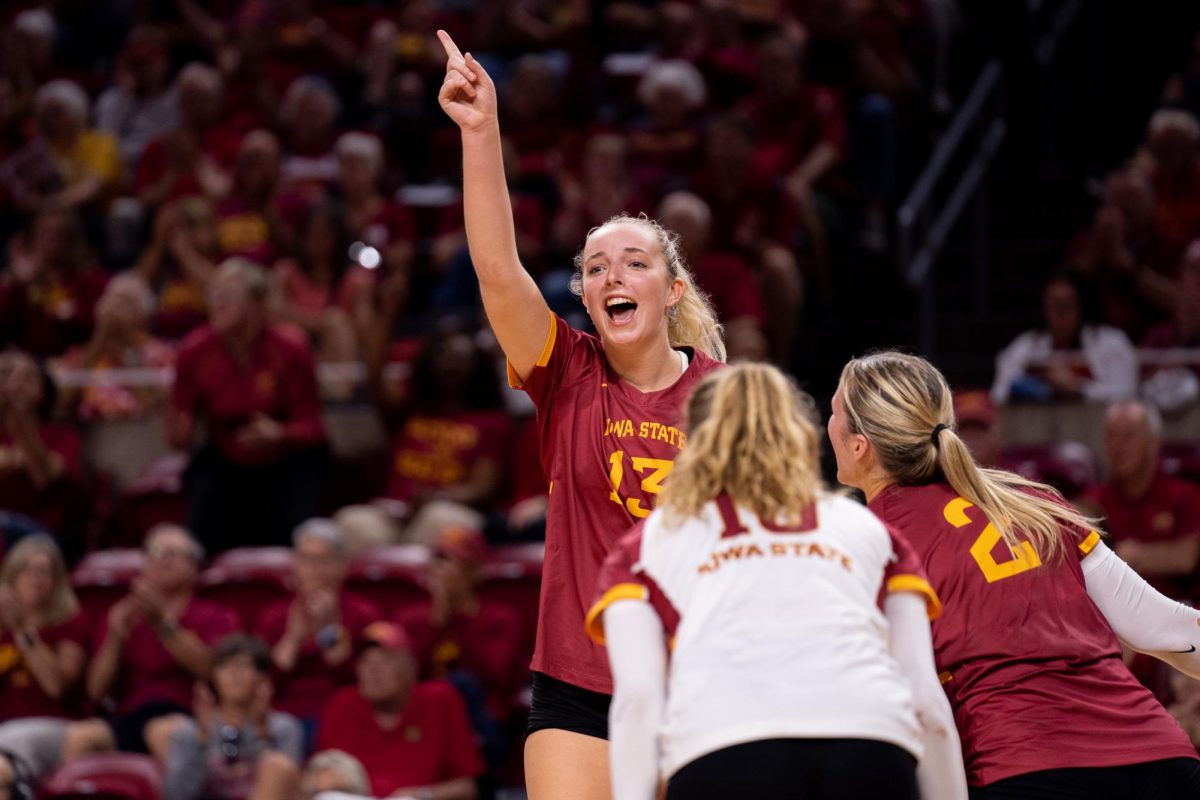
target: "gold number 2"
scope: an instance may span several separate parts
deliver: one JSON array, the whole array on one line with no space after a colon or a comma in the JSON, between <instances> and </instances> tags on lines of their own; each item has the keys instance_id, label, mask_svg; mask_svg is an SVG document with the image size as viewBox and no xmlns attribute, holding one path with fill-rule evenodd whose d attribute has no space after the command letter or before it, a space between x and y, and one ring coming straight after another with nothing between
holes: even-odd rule
<instances>
[{"instance_id":1,"label":"gold number 2","mask_svg":"<svg viewBox=\"0 0 1200 800\"><path fill-rule=\"evenodd\" d=\"M970 552L989 584L1041 566L1041 561L1030 542L1022 541L1017 549L1012 552L1013 558L1002 563L997 561L992 554L993 549L1002 537L990 520L970 548ZM964 511L974 505L964 498L959 497L947 504L942 511L947 522L957 528L961 528L973 523Z\"/></svg>"}]
</instances>

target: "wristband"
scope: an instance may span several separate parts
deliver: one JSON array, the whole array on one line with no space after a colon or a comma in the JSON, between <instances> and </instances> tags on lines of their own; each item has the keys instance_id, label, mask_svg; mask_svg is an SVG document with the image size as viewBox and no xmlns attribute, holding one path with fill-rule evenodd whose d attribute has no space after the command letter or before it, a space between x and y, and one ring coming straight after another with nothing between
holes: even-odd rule
<instances>
[{"instance_id":1,"label":"wristband","mask_svg":"<svg viewBox=\"0 0 1200 800\"><path fill-rule=\"evenodd\" d=\"M321 630L317 632L314 638L318 646L323 650L327 650L337 644L341 639L343 630L341 625L334 623L325 626Z\"/></svg>"}]
</instances>

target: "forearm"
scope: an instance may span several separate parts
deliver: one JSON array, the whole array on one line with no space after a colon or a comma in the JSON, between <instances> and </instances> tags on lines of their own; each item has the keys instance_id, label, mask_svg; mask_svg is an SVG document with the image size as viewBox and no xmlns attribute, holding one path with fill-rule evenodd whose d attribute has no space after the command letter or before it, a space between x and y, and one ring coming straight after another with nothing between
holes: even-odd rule
<instances>
[{"instance_id":1,"label":"forearm","mask_svg":"<svg viewBox=\"0 0 1200 800\"><path fill-rule=\"evenodd\" d=\"M476 800L476 785L474 780L470 778L459 778L453 780L418 788L407 788L396 791L389 797L418 797L422 800Z\"/></svg>"},{"instance_id":2,"label":"forearm","mask_svg":"<svg viewBox=\"0 0 1200 800\"><path fill-rule=\"evenodd\" d=\"M1154 656L1192 677L1200 679L1200 612L1166 597L1158 592L1104 544L1100 543L1082 562L1087 591L1119 639L1136 651Z\"/></svg>"},{"instance_id":3,"label":"forearm","mask_svg":"<svg viewBox=\"0 0 1200 800\"><path fill-rule=\"evenodd\" d=\"M188 670L195 677L202 680L209 679L211 670L211 654L207 645L194 633L186 629L176 627L172 629L159 631L159 640L178 664Z\"/></svg>"},{"instance_id":4,"label":"forearm","mask_svg":"<svg viewBox=\"0 0 1200 800\"><path fill-rule=\"evenodd\" d=\"M1128 559L1129 563L1142 575L1170 576L1187 576L1193 573L1200 558L1200 538L1186 538L1166 542L1138 543L1134 556Z\"/></svg>"},{"instance_id":5,"label":"forearm","mask_svg":"<svg viewBox=\"0 0 1200 800\"><path fill-rule=\"evenodd\" d=\"M666 658L661 622L652 608L643 601L617 601L604 612L604 625L609 659L613 674L614 692L609 714L610 734L610 766L614 800L651 800L656 796L659 780L657 739L665 707L666 681Z\"/></svg>"},{"instance_id":6,"label":"forearm","mask_svg":"<svg viewBox=\"0 0 1200 800\"><path fill-rule=\"evenodd\" d=\"M838 151L830 144L822 142L817 144L795 169L793 175L808 185L812 185L819 181L822 177L838 163L839 159Z\"/></svg>"},{"instance_id":7,"label":"forearm","mask_svg":"<svg viewBox=\"0 0 1200 800\"><path fill-rule=\"evenodd\" d=\"M497 124L491 124L476 132L464 132L462 137L463 157L464 212L468 244L475 269L481 283L485 285L504 284L518 271L523 272L518 256L512 208L504 172L500 130Z\"/></svg>"},{"instance_id":8,"label":"forearm","mask_svg":"<svg viewBox=\"0 0 1200 800\"><path fill-rule=\"evenodd\" d=\"M120 664L123 646L123 642L110 634L104 641L90 664L87 675L86 686L88 697L97 703L104 698L110 690Z\"/></svg>"},{"instance_id":9,"label":"forearm","mask_svg":"<svg viewBox=\"0 0 1200 800\"><path fill-rule=\"evenodd\" d=\"M286 635L279 640L271 652L272 660L278 670L285 673L290 672L294 669L298 656L301 644L299 640L294 637Z\"/></svg>"}]
</instances>

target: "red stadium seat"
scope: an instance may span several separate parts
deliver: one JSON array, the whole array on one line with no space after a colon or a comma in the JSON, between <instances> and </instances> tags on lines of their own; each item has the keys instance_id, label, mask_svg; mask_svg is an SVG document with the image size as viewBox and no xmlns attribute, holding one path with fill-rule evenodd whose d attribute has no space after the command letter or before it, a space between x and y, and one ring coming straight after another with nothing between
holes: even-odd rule
<instances>
[{"instance_id":1,"label":"red stadium seat","mask_svg":"<svg viewBox=\"0 0 1200 800\"><path fill-rule=\"evenodd\" d=\"M139 478L126 488L119 502L118 513L120 543L129 546L140 546L147 530L159 522L170 522L184 524L186 517L186 498L183 492L183 478L187 463L186 455L172 454L159 459L149 466Z\"/></svg>"},{"instance_id":2,"label":"red stadium seat","mask_svg":"<svg viewBox=\"0 0 1200 800\"><path fill-rule=\"evenodd\" d=\"M346 587L351 591L375 603L379 609L389 616L402 606L427 601L429 597L426 578L430 555L429 549L419 545L405 544L371 549L361 554L352 562L347 576Z\"/></svg>"},{"instance_id":3,"label":"red stadium seat","mask_svg":"<svg viewBox=\"0 0 1200 800\"><path fill-rule=\"evenodd\" d=\"M138 549L100 550L86 555L77 565L72 574L72 582L81 605L94 623L102 619L111 605L126 594L130 583L144 568L146 557L143 551Z\"/></svg>"},{"instance_id":4,"label":"red stadium seat","mask_svg":"<svg viewBox=\"0 0 1200 800\"><path fill-rule=\"evenodd\" d=\"M1076 441L1066 441L1057 443L1041 445L1024 445L1006 448L1001 458L1000 467L1017 473L1028 479L1046 483L1056 488L1068 499L1077 497L1097 482L1099 475L1099 468L1095 455L1087 445Z\"/></svg>"},{"instance_id":5,"label":"red stadium seat","mask_svg":"<svg viewBox=\"0 0 1200 800\"><path fill-rule=\"evenodd\" d=\"M1160 455L1160 462L1164 472L1182 479L1200 483L1200 443L1192 441L1163 442Z\"/></svg>"},{"instance_id":6,"label":"red stadium seat","mask_svg":"<svg viewBox=\"0 0 1200 800\"><path fill-rule=\"evenodd\" d=\"M163 800L161 772L155 760L149 756L126 753L110 753L81 758L58 769L46 780L38 792L37 797L63 800Z\"/></svg>"},{"instance_id":7,"label":"red stadium seat","mask_svg":"<svg viewBox=\"0 0 1200 800\"><path fill-rule=\"evenodd\" d=\"M252 629L260 613L265 607L288 597L292 591L292 550L285 547L249 547L235 549L222 554L199 577L197 594L206 599L220 603L238 612L247 631Z\"/></svg>"},{"instance_id":8,"label":"red stadium seat","mask_svg":"<svg viewBox=\"0 0 1200 800\"><path fill-rule=\"evenodd\" d=\"M478 589L479 597L511 607L517 614L522 624L522 643L525 654L531 657L535 640L542 571L545 549L542 543L495 546L482 568L481 580Z\"/></svg>"}]
</instances>

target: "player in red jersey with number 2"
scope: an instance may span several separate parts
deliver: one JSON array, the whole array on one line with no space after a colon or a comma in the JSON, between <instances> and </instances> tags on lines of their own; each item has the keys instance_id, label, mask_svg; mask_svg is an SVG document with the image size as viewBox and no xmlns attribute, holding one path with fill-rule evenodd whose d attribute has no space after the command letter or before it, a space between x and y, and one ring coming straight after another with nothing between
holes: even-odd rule
<instances>
[{"instance_id":1,"label":"player in red jersey with number 2","mask_svg":"<svg viewBox=\"0 0 1200 800\"><path fill-rule=\"evenodd\" d=\"M542 463L550 482L546 553L535 652L533 694L525 753L527 789L531 800L606 800L610 796L607 732L611 679L604 650L586 637L583 624L602 560L617 538L648 513L686 438L678 426L683 405L693 385L725 357L719 326L706 299L698 292L680 254L677 237L645 218L616 217L590 232L576 260L575 286L599 336L580 333L552 314L534 282L519 261L502 156L495 86L483 67L469 53L464 56L446 33L438 32L449 59L439 98L442 108L460 128L463 147L464 209L468 243L488 317L508 360L510 382L530 394L538 411Z\"/></svg>"},{"instance_id":2,"label":"player in red jersey with number 2","mask_svg":"<svg viewBox=\"0 0 1200 800\"><path fill-rule=\"evenodd\" d=\"M1123 664L1117 638L1136 650L1156 656L1195 678L1200 676L1200 612L1162 597L1108 549L1089 522L1050 488L1006 472L980 468L954 430L952 396L945 379L927 360L887 351L853 360L844 367L828 425L840 482L864 490L872 511L906 537L921 557L930 581L944 603L943 615L932 625L935 657L959 730L972 800L1193 800L1200 797L1200 760L1184 732Z\"/></svg>"}]
</instances>

